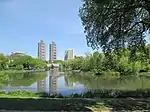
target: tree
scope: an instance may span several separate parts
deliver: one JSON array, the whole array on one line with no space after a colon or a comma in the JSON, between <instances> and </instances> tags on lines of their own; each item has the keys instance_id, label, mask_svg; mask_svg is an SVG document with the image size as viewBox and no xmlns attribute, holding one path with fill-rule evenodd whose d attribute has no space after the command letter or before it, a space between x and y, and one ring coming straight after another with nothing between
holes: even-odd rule
<instances>
[{"instance_id":1,"label":"tree","mask_svg":"<svg viewBox=\"0 0 150 112\"><path fill-rule=\"evenodd\" d=\"M31 64L33 68L37 69L41 69L45 68L47 64L46 63L46 62L38 58L36 58L32 60Z\"/></svg>"},{"instance_id":2,"label":"tree","mask_svg":"<svg viewBox=\"0 0 150 112\"><path fill-rule=\"evenodd\" d=\"M53 63L59 64L63 64L63 61L61 60L54 60Z\"/></svg>"},{"instance_id":3,"label":"tree","mask_svg":"<svg viewBox=\"0 0 150 112\"><path fill-rule=\"evenodd\" d=\"M26 55L22 55L24 56L18 56L18 57L13 59L10 63L10 67L14 67L16 69L20 69L18 70L25 69L29 69L27 70L34 69L41 69L46 67L46 61L44 61L38 58L34 58L30 56Z\"/></svg>"},{"instance_id":4,"label":"tree","mask_svg":"<svg viewBox=\"0 0 150 112\"><path fill-rule=\"evenodd\" d=\"M0 75L0 88L1 88L6 84L8 84L6 83L10 81L9 75L8 77L8 74L1 72Z\"/></svg>"},{"instance_id":5,"label":"tree","mask_svg":"<svg viewBox=\"0 0 150 112\"><path fill-rule=\"evenodd\" d=\"M127 47L132 48L132 51L136 51L137 48L143 48L145 44L145 34L149 29L150 31L150 0L83 0L83 4L79 12L80 12L80 16L84 27L87 41L88 45L94 49L101 47L102 48L104 52L108 52L109 53L114 50L118 50L118 49Z\"/></svg>"},{"instance_id":6,"label":"tree","mask_svg":"<svg viewBox=\"0 0 150 112\"><path fill-rule=\"evenodd\" d=\"M5 55L1 53L0 56L0 70L3 70L7 68L8 64L8 59Z\"/></svg>"},{"instance_id":7,"label":"tree","mask_svg":"<svg viewBox=\"0 0 150 112\"><path fill-rule=\"evenodd\" d=\"M81 70L86 72L87 71L91 71L93 66L91 65L93 64L91 60L92 60L92 55L89 55L89 53L83 61Z\"/></svg>"},{"instance_id":8,"label":"tree","mask_svg":"<svg viewBox=\"0 0 150 112\"><path fill-rule=\"evenodd\" d=\"M22 55L24 56L18 56L18 57L13 59L11 63L11 66L16 67L16 69L31 69L32 65L32 62L33 58L32 57L27 55Z\"/></svg>"},{"instance_id":9,"label":"tree","mask_svg":"<svg viewBox=\"0 0 150 112\"><path fill-rule=\"evenodd\" d=\"M83 60L83 58L81 57L77 57L73 59L67 61L65 65L66 67L67 68L73 70L80 70L82 66Z\"/></svg>"}]
</instances>

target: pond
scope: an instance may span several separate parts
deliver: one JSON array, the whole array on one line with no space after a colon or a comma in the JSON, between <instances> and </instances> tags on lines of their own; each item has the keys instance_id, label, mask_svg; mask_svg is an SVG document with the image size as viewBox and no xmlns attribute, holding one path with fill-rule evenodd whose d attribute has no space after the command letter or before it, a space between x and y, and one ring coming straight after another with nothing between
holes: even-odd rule
<instances>
[{"instance_id":1,"label":"pond","mask_svg":"<svg viewBox=\"0 0 150 112\"><path fill-rule=\"evenodd\" d=\"M78 82L70 82L69 78L65 75L64 74L60 74L58 70L56 69L52 71L43 72L33 73L23 73L21 74L17 73L13 74L15 73L7 74L0 74L0 91L3 91L8 92L21 90L24 91L30 91L36 93L44 92L49 93L59 93L63 95L68 95L74 93L79 93L79 94L85 91L85 89L84 85L83 85Z\"/></svg>"},{"instance_id":2,"label":"pond","mask_svg":"<svg viewBox=\"0 0 150 112\"><path fill-rule=\"evenodd\" d=\"M0 90L3 91L9 92L12 91L24 90L33 92L38 93L42 92L51 93L59 93L63 95L68 95L74 93L82 93L92 89L112 89L127 90L146 89L150 89L150 78L146 77L139 77L133 76L118 78L103 78L99 76L94 76L89 74L87 75L73 75L69 76L64 74L60 74L58 70L56 69L51 71L45 72L31 73L13 74L15 73L8 74L4 74L0 76Z\"/></svg>"}]
</instances>

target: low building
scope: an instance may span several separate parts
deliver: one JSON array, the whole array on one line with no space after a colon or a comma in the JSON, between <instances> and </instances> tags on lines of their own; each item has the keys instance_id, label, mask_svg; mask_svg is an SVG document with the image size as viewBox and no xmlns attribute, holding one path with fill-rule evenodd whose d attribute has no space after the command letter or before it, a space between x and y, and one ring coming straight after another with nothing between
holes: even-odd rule
<instances>
[{"instance_id":1,"label":"low building","mask_svg":"<svg viewBox=\"0 0 150 112\"><path fill-rule=\"evenodd\" d=\"M74 53L73 49L69 49L71 50L67 50L66 49L65 54L64 60L67 60L74 59Z\"/></svg>"},{"instance_id":2,"label":"low building","mask_svg":"<svg viewBox=\"0 0 150 112\"><path fill-rule=\"evenodd\" d=\"M12 52L10 56L9 57L9 61L13 61L15 59L19 58L21 56L25 56L26 54L25 53L17 52Z\"/></svg>"}]
</instances>

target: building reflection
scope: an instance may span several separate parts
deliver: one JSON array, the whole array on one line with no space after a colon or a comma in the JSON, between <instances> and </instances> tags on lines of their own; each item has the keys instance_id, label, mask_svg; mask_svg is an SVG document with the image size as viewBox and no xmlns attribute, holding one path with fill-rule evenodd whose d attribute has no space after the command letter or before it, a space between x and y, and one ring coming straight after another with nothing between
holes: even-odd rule
<instances>
[{"instance_id":1,"label":"building reflection","mask_svg":"<svg viewBox=\"0 0 150 112\"><path fill-rule=\"evenodd\" d=\"M46 82L46 80L40 80L42 81L38 81L37 84L37 91L38 93L45 92Z\"/></svg>"},{"instance_id":2,"label":"building reflection","mask_svg":"<svg viewBox=\"0 0 150 112\"><path fill-rule=\"evenodd\" d=\"M59 75L59 70L60 69L56 68L50 71L49 80L49 93L56 93L57 91L57 78Z\"/></svg>"},{"instance_id":3,"label":"building reflection","mask_svg":"<svg viewBox=\"0 0 150 112\"><path fill-rule=\"evenodd\" d=\"M59 68L56 68L54 69L49 72L48 71L48 75L46 79L44 80L38 81L37 84L37 91L38 93L42 92L55 93L57 92L57 79L59 75Z\"/></svg>"}]
</instances>

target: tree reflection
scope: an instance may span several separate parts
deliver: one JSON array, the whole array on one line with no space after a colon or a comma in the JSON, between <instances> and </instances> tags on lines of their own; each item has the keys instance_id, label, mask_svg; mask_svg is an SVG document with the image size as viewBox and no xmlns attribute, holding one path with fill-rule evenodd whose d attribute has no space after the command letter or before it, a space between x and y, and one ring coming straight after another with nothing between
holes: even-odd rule
<instances>
[{"instance_id":1,"label":"tree reflection","mask_svg":"<svg viewBox=\"0 0 150 112\"><path fill-rule=\"evenodd\" d=\"M18 73L17 74L11 73L12 74L3 73L5 74L1 73L0 76L0 88L2 88L9 85L14 86L29 86L36 82L41 80L45 78L46 77L46 73L45 72L41 73L43 72L39 73L20 73L22 74Z\"/></svg>"},{"instance_id":2,"label":"tree reflection","mask_svg":"<svg viewBox=\"0 0 150 112\"><path fill-rule=\"evenodd\" d=\"M68 79L73 82L79 82L84 85L87 89L114 89L125 90L129 90L146 89L150 89L150 78L146 77L130 76L126 77L114 78L102 78L101 76L87 75L72 75L68 76Z\"/></svg>"}]
</instances>

